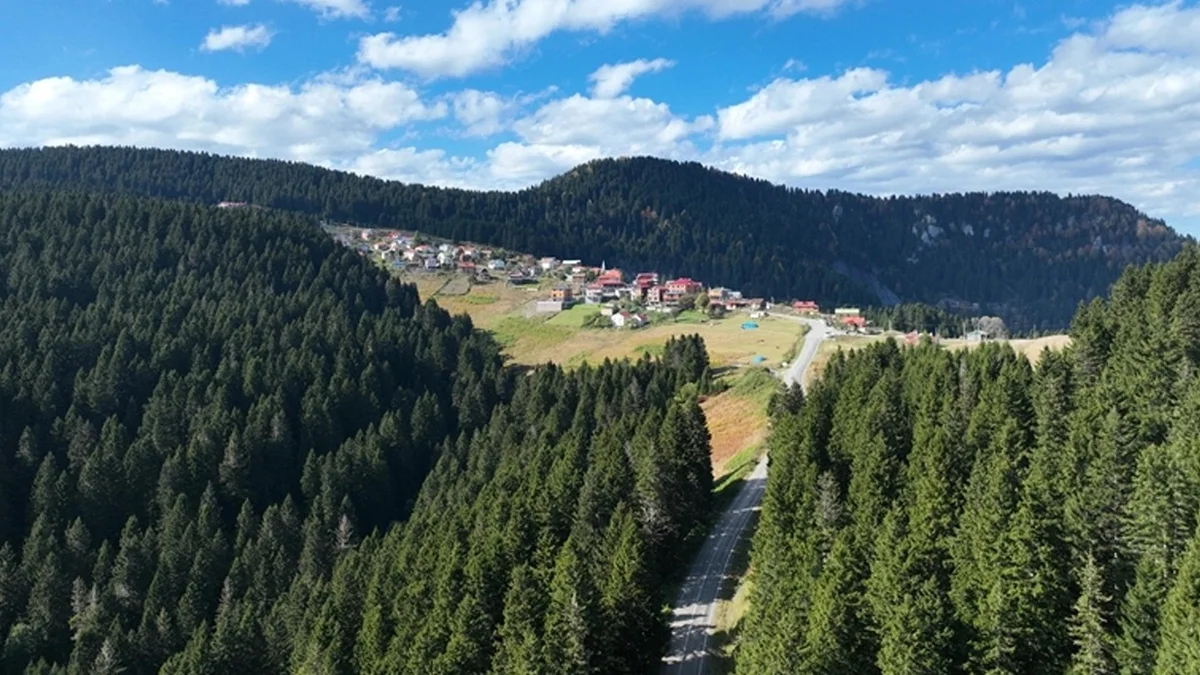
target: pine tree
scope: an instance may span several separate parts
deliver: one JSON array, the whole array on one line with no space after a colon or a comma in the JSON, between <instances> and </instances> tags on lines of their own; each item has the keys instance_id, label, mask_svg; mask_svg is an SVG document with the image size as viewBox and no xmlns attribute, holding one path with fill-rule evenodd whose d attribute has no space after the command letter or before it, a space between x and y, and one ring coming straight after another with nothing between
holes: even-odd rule
<instances>
[{"instance_id":1,"label":"pine tree","mask_svg":"<svg viewBox=\"0 0 1200 675\"><path fill-rule=\"evenodd\" d=\"M866 674L877 672L861 611L863 592L861 586L862 572L857 569L848 533L835 540L828 560L813 590L809 621L800 655L801 665L795 672L836 675Z\"/></svg>"},{"instance_id":2,"label":"pine tree","mask_svg":"<svg viewBox=\"0 0 1200 675\"><path fill-rule=\"evenodd\" d=\"M1080 593L1074 607L1074 612L1070 622L1070 632L1076 649L1067 672L1071 675L1107 675L1118 672L1112 657L1112 638L1107 627L1107 606L1110 600L1104 593L1104 575L1092 556L1088 555L1080 576Z\"/></svg>"},{"instance_id":3,"label":"pine tree","mask_svg":"<svg viewBox=\"0 0 1200 675\"><path fill-rule=\"evenodd\" d=\"M568 541L561 550L557 558L550 587L549 603L546 615L544 631L545 636L542 672L549 674L573 675L597 672L597 655L594 634L596 624L595 607L592 590L585 571L572 542Z\"/></svg>"},{"instance_id":4,"label":"pine tree","mask_svg":"<svg viewBox=\"0 0 1200 675\"><path fill-rule=\"evenodd\" d=\"M1162 616L1161 641L1156 655L1155 673L1161 675L1200 672L1200 528L1197 529L1180 563L1178 574L1167 597Z\"/></svg>"}]
</instances>

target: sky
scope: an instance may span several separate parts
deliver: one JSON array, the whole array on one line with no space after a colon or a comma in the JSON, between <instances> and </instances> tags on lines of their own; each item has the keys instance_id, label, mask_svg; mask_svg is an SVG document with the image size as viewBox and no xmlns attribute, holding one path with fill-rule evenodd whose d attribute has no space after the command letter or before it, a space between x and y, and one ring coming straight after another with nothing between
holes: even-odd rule
<instances>
[{"instance_id":1,"label":"sky","mask_svg":"<svg viewBox=\"0 0 1200 675\"><path fill-rule=\"evenodd\" d=\"M885 195L1018 189L1116 196L1188 234L1200 235L1200 3L1129 4L1084 0L479 0L6 0L0 27L0 147L107 144L178 148L242 156L292 159L401 181L485 189L521 189L600 157L646 155L694 161L787 185Z\"/></svg>"}]
</instances>

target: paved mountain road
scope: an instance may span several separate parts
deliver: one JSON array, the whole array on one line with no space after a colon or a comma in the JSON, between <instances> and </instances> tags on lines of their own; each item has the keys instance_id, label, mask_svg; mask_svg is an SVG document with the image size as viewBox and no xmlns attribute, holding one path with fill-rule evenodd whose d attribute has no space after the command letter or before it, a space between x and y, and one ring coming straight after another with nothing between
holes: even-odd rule
<instances>
[{"instance_id":1,"label":"paved mountain road","mask_svg":"<svg viewBox=\"0 0 1200 675\"><path fill-rule=\"evenodd\" d=\"M710 661L709 644L714 628L715 611L722 585L727 577L734 550L742 538L754 512L758 510L765 492L768 462L765 455L746 479L737 496L718 520L691 566L677 597L673 610L670 647L661 672L665 675L702 675L708 672ZM833 332L822 320L794 319L810 325L799 352L783 376L784 383L803 382L802 376L812 361L822 341Z\"/></svg>"}]
</instances>

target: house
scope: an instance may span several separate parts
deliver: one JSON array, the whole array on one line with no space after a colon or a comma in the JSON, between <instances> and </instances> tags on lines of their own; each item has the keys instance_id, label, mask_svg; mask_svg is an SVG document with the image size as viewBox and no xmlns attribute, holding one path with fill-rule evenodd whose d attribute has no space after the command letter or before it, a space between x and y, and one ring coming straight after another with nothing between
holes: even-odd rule
<instances>
[{"instance_id":1,"label":"house","mask_svg":"<svg viewBox=\"0 0 1200 675\"><path fill-rule=\"evenodd\" d=\"M664 291L666 290L663 286L657 285L653 285L647 289L644 296L647 303L656 305L662 304Z\"/></svg>"},{"instance_id":2,"label":"house","mask_svg":"<svg viewBox=\"0 0 1200 675\"><path fill-rule=\"evenodd\" d=\"M762 310L767 306L763 298L753 298L751 299L746 299L742 301L744 306L752 310Z\"/></svg>"},{"instance_id":3,"label":"house","mask_svg":"<svg viewBox=\"0 0 1200 675\"><path fill-rule=\"evenodd\" d=\"M431 271L436 270L440 267L440 262L435 258L432 257L424 259L424 269Z\"/></svg>"},{"instance_id":4,"label":"house","mask_svg":"<svg viewBox=\"0 0 1200 675\"><path fill-rule=\"evenodd\" d=\"M506 268L506 261L502 259L497 258L489 260L488 264L488 268L492 270L501 271Z\"/></svg>"},{"instance_id":5,"label":"house","mask_svg":"<svg viewBox=\"0 0 1200 675\"><path fill-rule=\"evenodd\" d=\"M965 337L968 342L984 342L991 339L991 335L985 331L979 330L974 330L967 333Z\"/></svg>"},{"instance_id":6,"label":"house","mask_svg":"<svg viewBox=\"0 0 1200 675\"><path fill-rule=\"evenodd\" d=\"M549 271L560 266L560 262L557 258L551 257L544 257L539 260L539 265L543 271Z\"/></svg>"},{"instance_id":7,"label":"house","mask_svg":"<svg viewBox=\"0 0 1200 675\"><path fill-rule=\"evenodd\" d=\"M710 288L707 293L707 296L710 303L723 303L729 299L729 290L723 287Z\"/></svg>"},{"instance_id":8,"label":"house","mask_svg":"<svg viewBox=\"0 0 1200 675\"><path fill-rule=\"evenodd\" d=\"M555 313L563 311L565 309L564 302L552 300L538 300L536 303L536 311L540 313Z\"/></svg>"},{"instance_id":9,"label":"house","mask_svg":"<svg viewBox=\"0 0 1200 675\"><path fill-rule=\"evenodd\" d=\"M590 304L596 304L602 302L604 299L604 289L599 283L591 283L585 289L585 301Z\"/></svg>"},{"instance_id":10,"label":"house","mask_svg":"<svg viewBox=\"0 0 1200 675\"><path fill-rule=\"evenodd\" d=\"M582 286L587 280L587 274L585 270L579 269L573 272L568 276L568 280L571 284Z\"/></svg>"},{"instance_id":11,"label":"house","mask_svg":"<svg viewBox=\"0 0 1200 675\"><path fill-rule=\"evenodd\" d=\"M678 296L698 294L703 291L703 285L699 282L686 277L680 278L667 282L666 286L667 290L676 293Z\"/></svg>"},{"instance_id":12,"label":"house","mask_svg":"<svg viewBox=\"0 0 1200 675\"><path fill-rule=\"evenodd\" d=\"M477 255L477 250L472 247L463 247L459 252L459 258L462 259L474 260Z\"/></svg>"},{"instance_id":13,"label":"house","mask_svg":"<svg viewBox=\"0 0 1200 675\"><path fill-rule=\"evenodd\" d=\"M550 299L553 301L557 301L567 305L573 302L574 298L573 294L573 290L571 286L564 284L559 284L550 290Z\"/></svg>"},{"instance_id":14,"label":"house","mask_svg":"<svg viewBox=\"0 0 1200 675\"><path fill-rule=\"evenodd\" d=\"M581 260L574 259L570 260L562 260L562 266L567 268L572 269L581 265Z\"/></svg>"},{"instance_id":15,"label":"house","mask_svg":"<svg viewBox=\"0 0 1200 675\"><path fill-rule=\"evenodd\" d=\"M511 271L507 276L508 283L515 285L534 284L538 283L538 279L536 270L532 268L518 268Z\"/></svg>"},{"instance_id":16,"label":"house","mask_svg":"<svg viewBox=\"0 0 1200 675\"><path fill-rule=\"evenodd\" d=\"M840 308L836 308L834 311L835 316L842 317L850 317L859 316L861 313L858 308L850 307L844 307Z\"/></svg>"},{"instance_id":17,"label":"house","mask_svg":"<svg viewBox=\"0 0 1200 675\"><path fill-rule=\"evenodd\" d=\"M466 261L459 261L457 264L457 268L459 272L473 274L476 272L476 267L475 263Z\"/></svg>"},{"instance_id":18,"label":"house","mask_svg":"<svg viewBox=\"0 0 1200 675\"><path fill-rule=\"evenodd\" d=\"M819 307L815 301L801 301L797 300L792 303L793 309L802 314L809 314L814 315L820 312Z\"/></svg>"},{"instance_id":19,"label":"house","mask_svg":"<svg viewBox=\"0 0 1200 675\"><path fill-rule=\"evenodd\" d=\"M632 328L638 328L646 324L646 318L642 315L633 313L626 311L621 311L613 314L609 319L614 327L621 328L627 327Z\"/></svg>"},{"instance_id":20,"label":"house","mask_svg":"<svg viewBox=\"0 0 1200 675\"><path fill-rule=\"evenodd\" d=\"M841 317L841 322L848 328L854 328L858 330L862 330L865 329L867 322L864 316L853 315L845 315Z\"/></svg>"}]
</instances>

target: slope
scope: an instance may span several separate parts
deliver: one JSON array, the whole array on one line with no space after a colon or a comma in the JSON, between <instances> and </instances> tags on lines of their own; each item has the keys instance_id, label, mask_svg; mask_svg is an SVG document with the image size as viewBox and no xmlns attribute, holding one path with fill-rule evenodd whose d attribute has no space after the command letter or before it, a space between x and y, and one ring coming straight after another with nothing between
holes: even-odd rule
<instances>
[{"instance_id":1,"label":"slope","mask_svg":"<svg viewBox=\"0 0 1200 675\"><path fill-rule=\"evenodd\" d=\"M99 189L205 202L235 200L368 225L400 227L546 255L570 255L579 251L625 268L652 268L736 287L752 295L813 298L827 303L917 301L1001 314L1014 328L1061 328L1080 302L1102 294L1126 265L1169 258L1178 251L1185 238L1116 199L1091 196L1061 197L1046 193L981 193L879 198L834 191L794 190L688 163L642 158L593 161L537 186L517 192L478 192L400 184L288 162L224 158L202 154L121 148L60 148L0 151L0 187L41 186Z\"/></svg>"}]
</instances>

